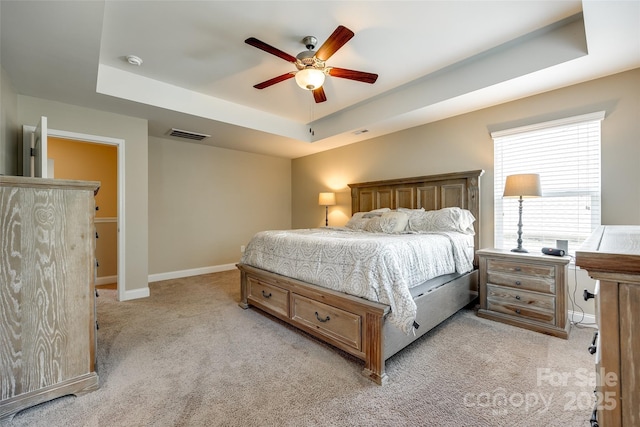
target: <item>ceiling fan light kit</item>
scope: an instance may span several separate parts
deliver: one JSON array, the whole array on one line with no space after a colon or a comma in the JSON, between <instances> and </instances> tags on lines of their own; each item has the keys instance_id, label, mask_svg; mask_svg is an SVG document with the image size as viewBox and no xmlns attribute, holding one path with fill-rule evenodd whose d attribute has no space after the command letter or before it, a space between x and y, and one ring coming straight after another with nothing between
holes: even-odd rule
<instances>
[{"instance_id":1,"label":"ceiling fan light kit","mask_svg":"<svg viewBox=\"0 0 640 427\"><path fill-rule=\"evenodd\" d=\"M295 80L299 87L306 90L314 90L320 88L324 84L325 78L325 73L321 70L314 68L305 68L298 71L295 75Z\"/></svg>"},{"instance_id":2,"label":"ceiling fan light kit","mask_svg":"<svg viewBox=\"0 0 640 427\"><path fill-rule=\"evenodd\" d=\"M295 57L253 37L246 39L245 43L267 52L295 65L297 70L285 74L254 85L259 90L294 77L298 86L305 90L312 91L316 103L323 102L327 99L322 86L327 75L372 84L377 80L377 74L326 66L325 62L339 49L353 37L355 33L343 26L338 26L336 29L318 50L314 51L318 40L313 36L303 37L302 42L308 50L301 52Z\"/></svg>"}]
</instances>

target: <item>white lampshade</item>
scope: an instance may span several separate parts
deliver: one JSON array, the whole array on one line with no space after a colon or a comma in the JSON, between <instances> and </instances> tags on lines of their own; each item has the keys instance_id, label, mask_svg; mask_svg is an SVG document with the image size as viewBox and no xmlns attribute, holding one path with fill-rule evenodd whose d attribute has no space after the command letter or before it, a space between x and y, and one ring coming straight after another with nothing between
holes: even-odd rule
<instances>
[{"instance_id":1,"label":"white lampshade","mask_svg":"<svg viewBox=\"0 0 640 427\"><path fill-rule=\"evenodd\" d=\"M332 206L336 204L336 202L335 193L331 192L321 192L323 193L319 193L319 205L324 206Z\"/></svg>"},{"instance_id":2,"label":"white lampshade","mask_svg":"<svg viewBox=\"0 0 640 427\"><path fill-rule=\"evenodd\" d=\"M540 181L540 176L537 174L519 174L507 176L505 186L503 197L507 198L512 197L521 197L525 198L534 197L541 197L542 195Z\"/></svg>"},{"instance_id":3,"label":"white lampshade","mask_svg":"<svg viewBox=\"0 0 640 427\"><path fill-rule=\"evenodd\" d=\"M323 85L325 78L325 73L321 70L313 68L304 68L296 73L295 76L296 83L303 89L308 90L314 90L321 87Z\"/></svg>"}]
</instances>

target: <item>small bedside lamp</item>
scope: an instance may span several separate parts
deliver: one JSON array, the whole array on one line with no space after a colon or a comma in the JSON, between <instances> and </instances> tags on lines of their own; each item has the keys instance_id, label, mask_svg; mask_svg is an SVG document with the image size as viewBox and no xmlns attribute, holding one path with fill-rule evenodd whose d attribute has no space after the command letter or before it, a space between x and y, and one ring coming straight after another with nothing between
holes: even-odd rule
<instances>
[{"instance_id":1,"label":"small bedside lamp","mask_svg":"<svg viewBox=\"0 0 640 427\"><path fill-rule=\"evenodd\" d=\"M319 193L319 205L324 206L325 206L326 213L325 218L325 226L328 226L328 206L332 206L336 204L336 202L335 193L331 192L321 192L323 193Z\"/></svg>"},{"instance_id":2,"label":"small bedside lamp","mask_svg":"<svg viewBox=\"0 0 640 427\"><path fill-rule=\"evenodd\" d=\"M526 249L522 248L522 207L523 198L542 197L540 181L540 176L537 174L519 174L507 176L505 186L503 197L508 198L519 197L519 214L517 248L510 250L513 252L528 252Z\"/></svg>"}]
</instances>

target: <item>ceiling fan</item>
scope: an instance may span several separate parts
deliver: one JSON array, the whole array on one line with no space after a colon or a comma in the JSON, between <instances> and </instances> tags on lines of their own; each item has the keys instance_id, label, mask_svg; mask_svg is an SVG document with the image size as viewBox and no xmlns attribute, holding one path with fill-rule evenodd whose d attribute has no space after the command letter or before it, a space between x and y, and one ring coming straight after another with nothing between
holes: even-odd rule
<instances>
[{"instance_id":1,"label":"ceiling fan","mask_svg":"<svg viewBox=\"0 0 640 427\"><path fill-rule=\"evenodd\" d=\"M377 80L378 74L327 66L326 61L355 35L349 28L340 25L335 30L318 50L314 51L317 41L315 36L306 36L302 41L308 50L300 53L295 57L253 37L246 39L245 43L292 63L296 66L297 70L284 74L254 85L258 90L295 77L297 84L303 89L312 91L316 104L327 100L324 90L322 86L326 75L373 84Z\"/></svg>"}]
</instances>

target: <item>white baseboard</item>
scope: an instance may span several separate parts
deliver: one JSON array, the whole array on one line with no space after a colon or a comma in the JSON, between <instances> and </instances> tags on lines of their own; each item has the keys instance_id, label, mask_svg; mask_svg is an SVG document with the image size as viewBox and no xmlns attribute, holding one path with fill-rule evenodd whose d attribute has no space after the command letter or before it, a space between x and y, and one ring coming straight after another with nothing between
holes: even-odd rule
<instances>
[{"instance_id":1,"label":"white baseboard","mask_svg":"<svg viewBox=\"0 0 640 427\"><path fill-rule=\"evenodd\" d=\"M125 290L124 295L123 298L119 301L126 301L136 299L145 298L150 296L150 292L149 287L144 287L146 288L142 288L126 291Z\"/></svg>"},{"instance_id":2,"label":"white baseboard","mask_svg":"<svg viewBox=\"0 0 640 427\"><path fill-rule=\"evenodd\" d=\"M115 275L111 276L107 276L97 277L95 281L95 285L106 285L110 284L117 283L118 279L118 275Z\"/></svg>"},{"instance_id":3,"label":"white baseboard","mask_svg":"<svg viewBox=\"0 0 640 427\"><path fill-rule=\"evenodd\" d=\"M578 322L582 325L586 327L592 327L597 329L596 318L595 320L595 315L590 314L586 313L572 311L568 311L568 316L569 320L573 323Z\"/></svg>"},{"instance_id":4,"label":"white baseboard","mask_svg":"<svg viewBox=\"0 0 640 427\"><path fill-rule=\"evenodd\" d=\"M119 301L124 301L136 299L150 297L150 291L148 285L147 287L131 290L125 291L122 297ZM118 275L110 276L97 277L95 281L95 285L106 285L114 283L118 283ZM117 294L120 295L120 293Z\"/></svg>"},{"instance_id":5,"label":"white baseboard","mask_svg":"<svg viewBox=\"0 0 640 427\"><path fill-rule=\"evenodd\" d=\"M165 280L175 279L219 272L232 270L236 268L236 263L228 264L215 266L211 266L192 269L169 272L163 273L151 274L148 276L148 280L150 283Z\"/></svg>"}]
</instances>

